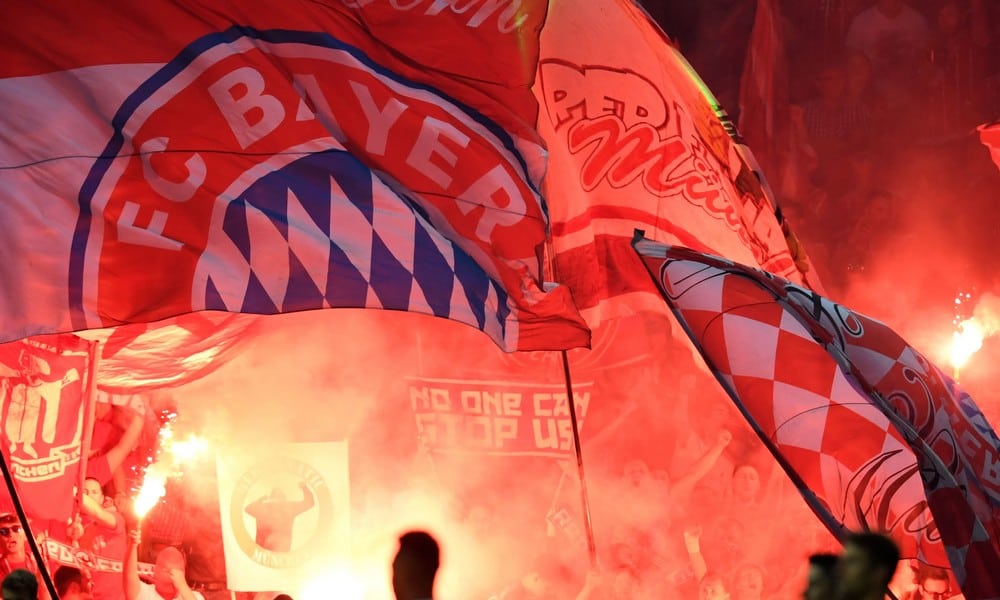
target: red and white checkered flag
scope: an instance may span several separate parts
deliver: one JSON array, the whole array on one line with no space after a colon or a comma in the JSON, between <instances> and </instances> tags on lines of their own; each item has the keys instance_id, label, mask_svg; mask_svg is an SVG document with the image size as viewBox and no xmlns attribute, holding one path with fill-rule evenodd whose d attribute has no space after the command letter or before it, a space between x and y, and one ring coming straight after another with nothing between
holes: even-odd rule
<instances>
[{"instance_id":1,"label":"red and white checkered flag","mask_svg":"<svg viewBox=\"0 0 1000 600\"><path fill-rule=\"evenodd\" d=\"M848 530L888 530L902 547L904 557L949 569L968 600L1000 599L1000 463L995 462L1000 441L969 395L888 327L771 274L683 248L638 239L633 243L671 308L729 394L816 513L836 536Z\"/></svg>"}]
</instances>

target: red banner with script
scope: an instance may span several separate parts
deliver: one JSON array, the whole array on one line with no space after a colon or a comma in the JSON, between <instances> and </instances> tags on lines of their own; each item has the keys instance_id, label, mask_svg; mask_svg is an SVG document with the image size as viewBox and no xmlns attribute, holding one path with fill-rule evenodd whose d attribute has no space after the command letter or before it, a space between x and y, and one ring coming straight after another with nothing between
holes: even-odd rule
<instances>
[{"instance_id":1,"label":"red banner with script","mask_svg":"<svg viewBox=\"0 0 1000 600\"><path fill-rule=\"evenodd\" d=\"M2 422L3 456L8 461L18 495L29 517L40 519L65 520L71 516L74 501L73 488L79 480L83 434L85 399L89 383L89 372L93 343L70 334L32 338L0 345L0 396L3 405Z\"/></svg>"}]
</instances>

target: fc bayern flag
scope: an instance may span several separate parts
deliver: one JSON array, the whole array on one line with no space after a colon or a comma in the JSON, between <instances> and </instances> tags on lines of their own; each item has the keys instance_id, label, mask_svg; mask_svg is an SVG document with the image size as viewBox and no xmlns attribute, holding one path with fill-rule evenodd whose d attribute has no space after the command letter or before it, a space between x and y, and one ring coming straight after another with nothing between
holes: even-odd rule
<instances>
[{"instance_id":1,"label":"fc bayern flag","mask_svg":"<svg viewBox=\"0 0 1000 600\"><path fill-rule=\"evenodd\" d=\"M72 488L79 483L83 434L85 398L89 384L91 357L94 344L71 334L43 336L0 345L0 397L2 408L0 437L3 441L3 458L8 462L18 495L29 517L42 520L49 519L64 522L71 516L75 498Z\"/></svg>"},{"instance_id":2,"label":"fc bayern flag","mask_svg":"<svg viewBox=\"0 0 1000 600\"><path fill-rule=\"evenodd\" d=\"M690 250L638 239L633 243L670 307L730 396L824 523L838 536L849 530L888 530L902 547L904 556L950 570L968 600L1000 599L1000 480L995 462L1000 441L973 401L949 378L887 326L774 275Z\"/></svg>"},{"instance_id":3,"label":"fc bayern flag","mask_svg":"<svg viewBox=\"0 0 1000 600\"><path fill-rule=\"evenodd\" d=\"M456 320L481 329L508 350L555 349L587 345L590 336L565 289L547 286L541 279L541 252L549 224L539 189L546 153L534 126L538 107L531 92L546 1L507 3L251 1L97 3L45 0L10 5L0 26L5 49L0 66L0 202L5 210L0 255L15 258L0 262L1 341L37 334L150 322L201 310L267 314L334 307L365 307L418 312Z\"/></svg>"}]
</instances>

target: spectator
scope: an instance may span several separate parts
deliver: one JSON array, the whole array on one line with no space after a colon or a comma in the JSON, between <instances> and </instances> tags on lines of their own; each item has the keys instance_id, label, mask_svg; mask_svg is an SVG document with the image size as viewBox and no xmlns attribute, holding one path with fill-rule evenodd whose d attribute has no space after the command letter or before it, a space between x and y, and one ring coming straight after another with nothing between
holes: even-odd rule
<instances>
[{"instance_id":1,"label":"spectator","mask_svg":"<svg viewBox=\"0 0 1000 600\"><path fill-rule=\"evenodd\" d=\"M93 596L91 592L90 585L83 573L80 569L64 565L58 568L53 575L53 583L60 600L92 600Z\"/></svg>"},{"instance_id":2,"label":"spectator","mask_svg":"<svg viewBox=\"0 0 1000 600\"><path fill-rule=\"evenodd\" d=\"M18 569L24 569L38 576L39 572L38 567L33 557L28 551L25 533L16 515L12 513L5 513L0 516L0 541L3 545L0 554L0 576L6 576Z\"/></svg>"},{"instance_id":3,"label":"spectator","mask_svg":"<svg viewBox=\"0 0 1000 600\"><path fill-rule=\"evenodd\" d=\"M5 576L0 587L2 594L4 600L38 600L38 593L39 587L37 578L33 573L25 569L15 569Z\"/></svg>"},{"instance_id":4,"label":"spectator","mask_svg":"<svg viewBox=\"0 0 1000 600\"><path fill-rule=\"evenodd\" d=\"M855 16L848 29L845 40L847 46L862 51L870 61L877 77L899 70L919 57L928 46L930 30L927 20L923 15L906 4L905 0L877 0L874 5ZM912 72L903 75L912 76Z\"/></svg>"},{"instance_id":5,"label":"spectator","mask_svg":"<svg viewBox=\"0 0 1000 600\"><path fill-rule=\"evenodd\" d=\"M725 586L723 578L719 575L714 573L709 573L700 579L699 588L699 600L729 600L730 596Z\"/></svg>"},{"instance_id":6,"label":"spectator","mask_svg":"<svg viewBox=\"0 0 1000 600\"><path fill-rule=\"evenodd\" d=\"M178 549L171 547L164 548L157 554L152 584L141 581L138 575L138 566L137 549L139 542L139 535L137 531L133 531L128 540L123 567L123 584L126 600L205 600L201 593L190 588L185 577L185 557Z\"/></svg>"},{"instance_id":7,"label":"spectator","mask_svg":"<svg viewBox=\"0 0 1000 600\"><path fill-rule=\"evenodd\" d=\"M842 64L836 64L821 70L816 81L818 96L803 104L802 113L805 130L809 144L816 154L818 162L815 178L819 186L828 186L842 178L841 159L867 147L872 123L871 107L862 100L848 94L849 73ZM853 65L861 71L854 76L864 75L862 67ZM852 85L862 85L858 81Z\"/></svg>"},{"instance_id":8,"label":"spectator","mask_svg":"<svg viewBox=\"0 0 1000 600\"><path fill-rule=\"evenodd\" d=\"M917 588L902 596L900 600L941 600L951 597L950 578L948 573L945 569L929 567L922 565L918 572L917 579Z\"/></svg>"},{"instance_id":9,"label":"spectator","mask_svg":"<svg viewBox=\"0 0 1000 600\"><path fill-rule=\"evenodd\" d=\"M765 586L765 575L763 570L760 566L752 564L744 564L737 569L733 578L732 577L733 600L762 600Z\"/></svg>"},{"instance_id":10,"label":"spectator","mask_svg":"<svg viewBox=\"0 0 1000 600\"><path fill-rule=\"evenodd\" d=\"M106 508L106 499L100 483L97 479L89 477L84 482L81 509L83 517L83 534L79 541L80 547L95 556L114 560L123 555L126 547L125 522L123 516L113 508ZM123 595L121 578L116 573L95 571L93 575L93 592L101 600L120 600Z\"/></svg>"},{"instance_id":11,"label":"spectator","mask_svg":"<svg viewBox=\"0 0 1000 600\"><path fill-rule=\"evenodd\" d=\"M885 535L874 533L857 533L848 537L844 545L844 552L840 562L840 581L838 587L838 598L845 600L882 600L896 570L900 557L900 552L894 541Z\"/></svg>"},{"instance_id":12,"label":"spectator","mask_svg":"<svg viewBox=\"0 0 1000 600\"><path fill-rule=\"evenodd\" d=\"M809 564L807 586L803 594L804 600L835 600L836 596L838 558L835 554L822 553L809 556Z\"/></svg>"},{"instance_id":13,"label":"spectator","mask_svg":"<svg viewBox=\"0 0 1000 600\"><path fill-rule=\"evenodd\" d=\"M410 531L399 538L399 549L393 562L392 586L397 600L432 600L434 581L440 565L440 551L437 542L430 534L420 531Z\"/></svg>"}]
</instances>

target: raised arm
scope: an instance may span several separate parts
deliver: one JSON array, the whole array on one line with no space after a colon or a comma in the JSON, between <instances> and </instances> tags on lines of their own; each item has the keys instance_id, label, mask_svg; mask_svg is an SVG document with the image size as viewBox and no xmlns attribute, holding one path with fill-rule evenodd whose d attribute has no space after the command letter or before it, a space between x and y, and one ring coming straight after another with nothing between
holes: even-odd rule
<instances>
[{"instance_id":1,"label":"raised arm","mask_svg":"<svg viewBox=\"0 0 1000 600\"><path fill-rule=\"evenodd\" d=\"M142 416L130 408L122 408L125 423L122 434L118 441L105 455L109 469L113 474L121 466L127 456L136 446L143 429L144 423Z\"/></svg>"},{"instance_id":2,"label":"raised arm","mask_svg":"<svg viewBox=\"0 0 1000 600\"><path fill-rule=\"evenodd\" d=\"M82 497L81 512L89 516L102 526L109 529L114 529L117 525L119 516L115 513L106 509L90 496L84 494Z\"/></svg>"},{"instance_id":3,"label":"raised arm","mask_svg":"<svg viewBox=\"0 0 1000 600\"><path fill-rule=\"evenodd\" d=\"M702 534L702 528L698 526L685 529L683 533L685 545L693 573L696 581L700 581L708 572L707 564L701 552L700 545L700 538Z\"/></svg>"},{"instance_id":4,"label":"raised arm","mask_svg":"<svg viewBox=\"0 0 1000 600\"><path fill-rule=\"evenodd\" d=\"M127 537L127 545L123 563L123 584L125 600L136 600L140 592L141 584L138 574L138 547L140 540L141 532L138 530L131 530Z\"/></svg>"},{"instance_id":5,"label":"raised arm","mask_svg":"<svg viewBox=\"0 0 1000 600\"><path fill-rule=\"evenodd\" d=\"M682 500L692 493L696 484L711 471L726 448L732 440L732 435L729 431L721 430L715 444L697 460L690 470L675 481L673 485L672 496L678 500Z\"/></svg>"}]
</instances>

